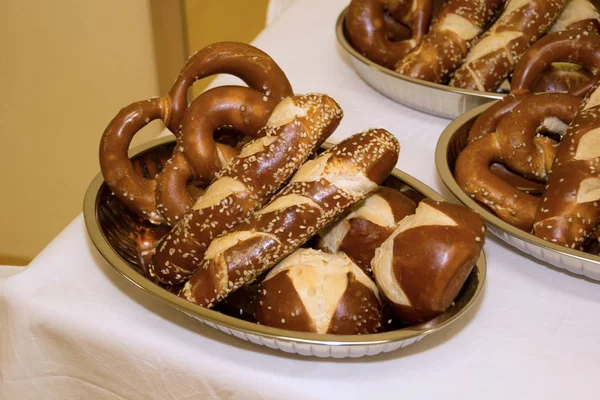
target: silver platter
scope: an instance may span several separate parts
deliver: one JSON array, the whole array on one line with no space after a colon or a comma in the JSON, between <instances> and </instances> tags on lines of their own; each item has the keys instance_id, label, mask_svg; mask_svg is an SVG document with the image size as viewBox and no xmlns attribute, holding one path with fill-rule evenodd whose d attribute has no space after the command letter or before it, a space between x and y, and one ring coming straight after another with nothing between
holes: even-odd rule
<instances>
[{"instance_id":1,"label":"silver platter","mask_svg":"<svg viewBox=\"0 0 600 400\"><path fill-rule=\"evenodd\" d=\"M372 62L354 49L351 45L345 29L346 7L338 17L336 25L336 36L342 48L349 56L351 64L364 81L382 94L396 102L417 110L444 118L453 119L467 111L491 101L500 99L506 95L502 93L482 92L457 88L425 81L405 76Z\"/></svg>"},{"instance_id":2,"label":"silver platter","mask_svg":"<svg viewBox=\"0 0 600 400\"><path fill-rule=\"evenodd\" d=\"M423 324L375 334L363 335L330 335L299 332L268 327L241 318L235 313L227 313L205 308L184 300L167 287L158 286L143 275L143 258L139 255L166 233L165 228L156 227L138 218L126 210L105 185L102 175L98 174L89 186L84 199L84 216L87 230L92 242L105 259L114 269L140 289L177 310L185 313L203 323L226 334L260 345L290 353L308 356L341 358L370 356L403 348L435 332L445 328L463 315L472 306L482 290L486 274L486 264L483 252L454 304L442 314ZM172 138L162 138L139 147L131 152L134 167L139 171L156 168L166 161L175 143ZM402 191L408 189L418 199L428 197L437 200L444 200L441 195L407 174L395 169L387 180L386 185Z\"/></svg>"},{"instance_id":3,"label":"silver platter","mask_svg":"<svg viewBox=\"0 0 600 400\"><path fill-rule=\"evenodd\" d=\"M478 212L486 221L490 231L511 246L523 252L547 263L575 274L584 276L594 280L600 280L600 257L595 255L557 245L539 238L529 233L519 229L505 222L490 211L463 192L454 178L453 172L456 159L467 143L468 132L479 115L494 103L490 103L479 107L466 113L450 123L439 138L436 148L435 160L438 173L443 182L453 194L466 206Z\"/></svg>"}]
</instances>

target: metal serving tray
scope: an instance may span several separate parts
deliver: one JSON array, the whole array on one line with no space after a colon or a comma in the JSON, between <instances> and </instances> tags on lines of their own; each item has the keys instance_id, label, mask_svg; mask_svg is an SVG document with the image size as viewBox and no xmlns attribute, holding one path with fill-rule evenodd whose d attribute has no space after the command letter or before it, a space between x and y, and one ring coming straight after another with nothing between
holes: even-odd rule
<instances>
[{"instance_id":1,"label":"metal serving tray","mask_svg":"<svg viewBox=\"0 0 600 400\"><path fill-rule=\"evenodd\" d=\"M453 194L466 206L476 211L486 220L489 230L511 246L525 253L559 268L596 280L600 280L600 257L592 254L560 246L551 242L546 241L507 223L463 192L454 178L453 172L456 159L467 143L468 132L479 115L494 103L490 103L479 107L464 114L449 124L440 137L436 147L435 160L438 173L444 183Z\"/></svg>"},{"instance_id":2,"label":"metal serving tray","mask_svg":"<svg viewBox=\"0 0 600 400\"><path fill-rule=\"evenodd\" d=\"M396 350L414 343L426 336L444 328L464 314L473 304L483 288L486 272L486 264L483 252L454 304L446 312L423 324L375 334L361 335L345 335L315 334L272 328L239 318L238 313L227 313L201 307L186 300L147 279L142 272L143 264L139 255L145 249L152 248L152 244L166 233L165 228L158 228L138 218L126 210L105 185L102 175L98 174L89 185L84 201L84 216L87 230L91 240L101 254L112 267L137 287L172 307L222 332L253 343L286 352L309 356L342 358L367 356ZM172 137L155 140L132 151L134 166L144 171L146 165L161 163L161 157L169 154L174 145ZM413 196L444 200L441 195L407 174L395 169L386 182L388 186L398 189L412 188Z\"/></svg>"},{"instance_id":3,"label":"metal serving tray","mask_svg":"<svg viewBox=\"0 0 600 400\"><path fill-rule=\"evenodd\" d=\"M423 112L450 119L454 119L469 110L491 101L500 99L506 95L502 93L482 92L456 88L440 84L433 83L405 76L375 63L366 58L352 47L348 38L344 23L347 12L347 8L342 11L337 20L336 27L337 38L342 48L349 56L351 64L364 81L382 94L398 103Z\"/></svg>"}]
</instances>

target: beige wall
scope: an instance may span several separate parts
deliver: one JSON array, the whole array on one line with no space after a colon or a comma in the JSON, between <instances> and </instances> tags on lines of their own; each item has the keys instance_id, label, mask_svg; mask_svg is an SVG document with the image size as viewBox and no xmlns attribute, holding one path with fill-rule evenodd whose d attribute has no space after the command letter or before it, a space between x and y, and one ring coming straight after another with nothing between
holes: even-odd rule
<instances>
[{"instance_id":1,"label":"beige wall","mask_svg":"<svg viewBox=\"0 0 600 400\"><path fill-rule=\"evenodd\" d=\"M118 110L129 103L165 93L173 82L186 56L213 42L222 40L251 41L264 26L268 0L28 0L0 0L0 91L3 97L3 105L0 109L0 182L3 189L0 198L0 264L26 264L81 211L83 196L90 181L99 171L97 150L100 138L105 127ZM133 145L156 136L162 128L161 122L153 122L134 139ZM203 80L194 85L194 95L199 94L210 80Z\"/></svg>"},{"instance_id":2,"label":"beige wall","mask_svg":"<svg viewBox=\"0 0 600 400\"><path fill-rule=\"evenodd\" d=\"M0 263L25 263L39 252L81 209L83 196L89 182L99 170L97 152L101 134L109 121L123 105L159 94L153 44L149 2L144 0L27 0L0 0L0 92L3 98L0 110L0 179L1 183L0 210ZM138 142L156 134L160 128L155 121L137 138Z\"/></svg>"},{"instance_id":3,"label":"beige wall","mask_svg":"<svg viewBox=\"0 0 600 400\"><path fill-rule=\"evenodd\" d=\"M231 41L250 42L265 27L266 12L269 0L183 0L184 9L186 44L187 54L191 55L196 51L212 43L220 41ZM208 78L196 83L193 88L193 97L198 96L212 80Z\"/></svg>"}]
</instances>

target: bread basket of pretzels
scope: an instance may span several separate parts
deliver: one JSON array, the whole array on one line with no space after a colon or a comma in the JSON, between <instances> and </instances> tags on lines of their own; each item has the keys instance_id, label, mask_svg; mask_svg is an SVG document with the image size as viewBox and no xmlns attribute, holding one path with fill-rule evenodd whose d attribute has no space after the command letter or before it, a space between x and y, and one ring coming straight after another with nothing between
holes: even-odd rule
<instances>
[{"instance_id":1,"label":"bread basket of pretzels","mask_svg":"<svg viewBox=\"0 0 600 400\"><path fill-rule=\"evenodd\" d=\"M485 218L491 231L516 248L553 265L600 281L600 176L597 170L600 166L600 81L592 86L588 83L578 86L574 92L532 93L522 87L516 88L500 101L474 109L451 123L440 137L436 151L436 162L439 174L446 185L464 204L477 211ZM552 62L584 62L600 67L600 36L590 33L573 40L574 32L557 32L542 39L535 45L543 62L531 66L535 75Z\"/></svg>"},{"instance_id":2,"label":"bread basket of pretzels","mask_svg":"<svg viewBox=\"0 0 600 400\"><path fill-rule=\"evenodd\" d=\"M336 27L338 41L349 57L351 64L365 81L381 93L397 102L415 109L442 117L453 119L478 106L503 97L509 92L525 89L535 92L567 92L579 95L600 79L600 66L583 57L573 62L559 61L544 64L539 61L549 53L539 54L538 47L544 47L559 32L572 32L564 40L579 40L597 32L600 27L599 1L591 0L351 0L348 7L340 14ZM595 40L590 46L599 46Z\"/></svg>"},{"instance_id":3,"label":"bread basket of pretzels","mask_svg":"<svg viewBox=\"0 0 600 400\"><path fill-rule=\"evenodd\" d=\"M388 130L372 128L349 136L334 146L325 143L344 116L341 108L328 94L295 94L285 75L272 58L253 46L223 41L198 51L187 61L168 95L134 103L120 110L102 134L99 154L101 171L90 185L84 203L84 214L90 238L107 262L135 285L169 305L225 333L261 345L293 353L325 357L358 357L396 350L446 326L464 314L478 296L485 280L484 219L465 206L448 203L428 186L394 168L400 153L400 143ZM239 77L247 86L220 86L204 92L188 104L187 91L194 81L221 72ZM153 119L161 119L174 137L159 139L130 152L128 148L134 135Z\"/></svg>"}]
</instances>

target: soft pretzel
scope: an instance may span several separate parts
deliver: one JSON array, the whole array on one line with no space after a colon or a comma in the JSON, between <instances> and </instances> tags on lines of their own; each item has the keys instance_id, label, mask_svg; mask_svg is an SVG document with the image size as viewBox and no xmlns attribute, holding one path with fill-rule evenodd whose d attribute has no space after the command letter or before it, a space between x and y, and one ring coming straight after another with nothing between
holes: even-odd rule
<instances>
[{"instance_id":1,"label":"soft pretzel","mask_svg":"<svg viewBox=\"0 0 600 400\"><path fill-rule=\"evenodd\" d=\"M545 132L551 132L560 136L571 121L580 103L580 99L567 94L550 93L528 96L499 122L496 130L469 144L458 156L455 166L455 176L458 184L467 194L487 206L506 222L530 232L532 226L539 199L519 189L490 171L489 166L494 163L502 163L511 170L530 180L546 180L556 153L556 141L538 134Z\"/></svg>"},{"instance_id":2,"label":"soft pretzel","mask_svg":"<svg viewBox=\"0 0 600 400\"><path fill-rule=\"evenodd\" d=\"M558 149L554 165L535 218L534 235L567 247L583 250L586 241L594 231L598 224L600 216L599 202L600 196L600 85L597 84L584 101L567 131Z\"/></svg>"},{"instance_id":3,"label":"soft pretzel","mask_svg":"<svg viewBox=\"0 0 600 400\"><path fill-rule=\"evenodd\" d=\"M371 272L370 263L375 251L381 244L394 230L396 225L406 216L415 213L416 203L405 195L393 189L381 186L354 210L341 220L323 230L318 233L319 240L317 247L335 254L344 253L369 275Z\"/></svg>"},{"instance_id":4,"label":"soft pretzel","mask_svg":"<svg viewBox=\"0 0 600 400\"><path fill-rule=\"evenodd\" d=\"M477 38L503 5L504 0L448 0L435 16L429 31L420 44L416 48L397 64L396 71L407 76L437 83L445 83L452 73L462 64L473 41Z\"/></svg>"},{"instance_id":5,"label":"soft pretzel","mask_svg":"<svg viewBox=\"0 0 600 400\"><path fill-rule=\"evenodd\" d=\"M191 195L186 188L189 181L198 181L207 186L217 172L237 154L237 150L227 145L215 142L213 138L214 133L219 127L228 126L245 135L256 138L265 133L260 129L266 122L272 111L271 105L263 100L264 95L259 91L249 88L233 86L223 86L206 91L195 99L184 116L183 131L173 155L156 178L155 196L157 204L157 210L169 225L174 225L196 202L197 198Z\"/></svg>"},{"instance_id":6,"label":"soft pretzel","mask_svg":"<svg viewBox=\"0 0 600 400\"><path fill-rule=\"evenodd\" d=\"M509 94L493 104L478 117L469 131L468 139L468 143L471 143L491 133L495 132L498 125L503 118L507 115L526 98L529 97L529 94L523 94L519 95Z\"/></svg>"},{"instance_id":7,"label":"soft pretzel","mask_svg":"<svg viewBox=\"0 0 600 400\"><path fill-rule=\"evenodd\" d=\"M334 255L311 249L299 249L287 257L272 270L260 285L255 313L257 321L263 325L292 330L325 334L366 334L376 332L381 326L381 312L382 306L377 286L353 261L342 253Z\"/></svg>"},{"instance_id":8,"label":"soft pretzel","mask_svg":"<svg viewBox=\"0 0 600 400\"><path fill-rule=\"evenodd\" d=\"M578 31L574 31L563 31L551 33L539 39L526 51L521 60L514 70L511 82L511 93L522 93L531 92L539 77L553 62L567 62L582 65L595 77L582 85L571 89L569 93L573 95L583 97L600 77L600 34Z\"/></svg>"},{"instance_id":9,"label":"soft pretzel","mask_svg":"<svg viewBox=\"0 0 600 400\"><path fill-rule=\"evenodd\" d=\"M532 89L533 92L572 92L578 88L583 88L584 91L589 89L589 82L594 81L594 76L590 71L578 64L560 62L556 62L549 65L539 76ZM559 16L548 30L549 33L566 30L593 33L597 33L600 28L600 16L597 10L590 0L569 0Z\"/></svg>"},{"instance_id":10,"label":"soft pretzel","mask_svg":"<svg viewBox=\"0 0 600 400\"><path fill-rule=\"evenodd\" d=\"M582 91L587 91L590 83L596 79L592 73L581 66L577 64L569 63L552 63L547 67L545 71L541 73L533 87L532 91L536 93L551 92L573 93L579 96Z\"/></svg>"},{"instance_id":11,"label":"soft pretzel","mask_svg":"<svg viewBox=\"0 0 600 400\"><path fill-rule=\"evenodd\" d=\"M233 291L255 280L258 276L305 243L318 231L348 210L376 188L391 172L397 161L400 147L393 135L383 129L373 129L347 138L315 159L309 161L301 167L291 180L268 205L255 213L246 221L211 242L199 266L182 289L181 295L188 300L206 307L211 307Z\"/></svg>"},{"instance_id":12,"label":"soft pretzel","mask_svg":"<svg viewBox=\"0 0 600 400\"><path fill-rule=\"evenodd\" d=\"M337 127L342 117L342 111L334 100L325 95L313 94L286 98L275 108L263 130L261 137L246 144L242 150L225 168L218 172L215 178L191 209L157 245L149 269L150 275L163 283L174 284L183 282L197 267L211 241L218 236L230 230L266 203L274 193L278 190Z\"/></svg>"},{"instance_id":13,"label":"soft pretzel","mask_svg":"<svg viewBox=\"0 0 600 400\"><path fill-rule=\"evenodd\" d=\"M156 191L157 181L154 176L144 176L135 171L128 157L128 148L134 135L152 120L161 119L180 141L182 136L184 114L187 108L187 91L194 81L217 73L230 73L240 78L250 85L250 90L239 87L207 92L197 101L197 105L205 104L208 98L214 99L212 114L221 109L218 104L229 112L226 118L223 111L219 113L221 125L230 125L241 119L242 123L235 126L241 127L243 132L252 133L250 128L264 125L271 111L282 98L292 94L292 89L284 73L268 55L254 47L246 44L230 42L222 42L204 48L190 58L167 96L134 103L122 109L109 124L102 137L100 147L100 166L107 185L123 204L136 214L155 223L172 222L192 202L182 186L172 187L172 183L186 183L191 178L209 181L216 171L215 165L222 167L233 152L225 146L216 147L212 132L199 132L186 130L187 143L192 142L213 150L202 152L204 158L190 166L188 158L176 151L166 171L171 176L162 178L162 190ZM199 117L209 119L216 117L203 110ZM163 203L163 212L172 211L164 216L157 205ZM194 107L194 112L198 112L198 107Z\"/></svg>"},{"instance_id":14,"label":"soft pretzel","mask_svg":"<svg viewBox=\"0 0 600 400\"><path fill-rule=\"evenodd\" d=\"M485 226L483 220L477 213L463 206L426 199L421 201L415 213L403 219L394 231L376 251L371 264L377 284L396 316L406 324L412 324L422 322L432 318L451 306L472 270L481 252L485 239Z\"/></svg>"},{"instance_id":15,"label":"soft pretzel","mask_svg":"<svg viewBox=\"0 0 600 400\"><path fill-rule=\"evenodd\" d=\"M345 25L352 43L358 51L376 63L393 69L396 63L404 57L419 44L429 27L433 9L432 0L352 0L349 6L346 18ZM410 27L410 34L399 29L393 30L391 35L389 28L397 25L399 21L403 26Z\"/></svg>"},{"instance_id":16,"label":"soft pretzel","mask_svg":"<svg viewBox=\"0 0 600 400\"><path fill-rule=\"evenodd\" d=\"M520 58L530 45L545 32L560 12L566 0L508 0L503 12L493 25L477 41L469 51L463 64L458 68L449 84L453 86L472 90L489 91L497 88L509 75Z\"/></svg>"}]
</instances>

